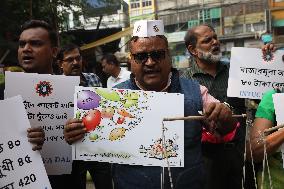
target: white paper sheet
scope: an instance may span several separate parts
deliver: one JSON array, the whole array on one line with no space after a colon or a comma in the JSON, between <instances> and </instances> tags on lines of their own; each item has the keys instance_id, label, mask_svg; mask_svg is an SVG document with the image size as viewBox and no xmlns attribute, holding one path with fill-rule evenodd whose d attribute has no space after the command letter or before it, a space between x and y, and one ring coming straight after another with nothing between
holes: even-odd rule
<instances>
[{"instance_id":1,"label":"white paper sheet","mask_svg":"<svg viewBox=\"0 0 284 189\"><path fill-rule=\"evenodd\" d=\"M227 95L231 97L247 98L254 99L261 99L263 94L263 93L276 87L284 87L284 63L282 59L284 52L283 50L279 50L272 54L273 56L271 61L266 61L260 49L251 48L233 47L231 52L230 69L229 75Z\"/></svg>"},{"instance_id":2,"label":"white paper sheet","mask_svg":"<svg viewBox=\"0 0 284 189\"><path fill-rule=\"evenodd\" d=\"M89 131L83 140L73 145L73 159L99 161L123 164L151 166L166 166L166 161L162 154L163 150L162 141L162 119L166 117L184 116L184 96L180 94L139 91L115 89L89 88L76 87L74 108L75 117L82 118L85 126ZM171 166L176 167L180 167L184 166L184 121L174 121L172 122L165 122L165 140L168 157Z\"/></svg>"},{"instance_id":3,"label":"white paper sheet","mask_svg":"<svg viewBox=\"0 0 284 189\"><path fill-rule=\"evenodd\" d=\"M72 167L72 151L71 146L66 143L63 136L63 129L65 124L68 119L73 117L73 99L74 89L76 85L79 85L79 77L44 74L34 74L10 72L6 72L5 79L5 97L11 97L19 94L23 97L25 106L30 123L32 127L41 126L45 131L45 142L41 153L48 175L70 174Z\"/></svg>"},{"instance_id":4,"label":"white paper sheet","mask_svg":"<svg viewBox=\"0 0 284 189\"><path fill-rule=\"evenodd\" d=\"M43 189L51 189L51 188L39 151L32 151L32 144L28 142L27 133L27 129L30 128L30 124L26 114L26 112L20 96L16 96L2 101L0 101L0 114L1 126L0 149L0 188L6 189L11 188L17 188L28 189L32 188Z\"/></svg>"}]
</instances>

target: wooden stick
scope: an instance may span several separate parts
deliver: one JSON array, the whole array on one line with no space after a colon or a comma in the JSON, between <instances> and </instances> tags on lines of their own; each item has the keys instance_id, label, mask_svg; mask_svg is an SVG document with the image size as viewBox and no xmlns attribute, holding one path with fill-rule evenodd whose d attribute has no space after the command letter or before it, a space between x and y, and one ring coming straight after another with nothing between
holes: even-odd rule
<instances>
[{"instance_id":1,"label":"wooden stick","mask_svg":"<svg viewBox=\"0 0 284 189\"><path fill-rule=\"evenodd\" d=\"M178 117L168 118L164 118L163 121L169 121L184 120L204 120L205 118L205 116L189 116L185 117ZM246 116L246 114L243 114L239 115L232 115L233 118L245 118Z\"/></svg>"},{"instance_id":2,"label":"wooden stick","mask_svg":"<svg viewBox=\"0 0 284 189\"><path fill-rule=\"evenodd\" d=\"M281 128L284 128L284 124L279 124L281 125L275 126L274 127L264 130L264 134L267 135L271 132L277 130Z\"/></svg>"}]
</instances>

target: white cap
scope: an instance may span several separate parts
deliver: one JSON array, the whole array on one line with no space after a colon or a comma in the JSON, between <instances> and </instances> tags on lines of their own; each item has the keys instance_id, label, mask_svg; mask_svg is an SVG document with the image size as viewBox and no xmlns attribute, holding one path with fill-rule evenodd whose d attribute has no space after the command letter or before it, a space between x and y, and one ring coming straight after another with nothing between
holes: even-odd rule
<instances>
[{"instance_id":1,"label":"white cap","mask_svg":"<svg viewBox=\"0 0 284 189\"><path fill-rule=\"evenodd\" d=\"M142 20L135 22L133 32L133 36L142 37L148 37L160 35L164 35L164 25L162 20Z\"/></svg>"}]
</instances>

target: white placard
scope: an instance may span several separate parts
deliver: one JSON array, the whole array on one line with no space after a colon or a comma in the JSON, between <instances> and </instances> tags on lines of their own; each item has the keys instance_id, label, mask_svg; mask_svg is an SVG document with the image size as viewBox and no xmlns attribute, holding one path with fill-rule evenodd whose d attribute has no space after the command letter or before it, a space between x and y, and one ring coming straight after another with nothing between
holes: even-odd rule
<instances>
[{"instance_id":1,"label":"white placard","mask_svg":"<svg viewBox=\"0 0 284 189\"><path fill-rule=\"evenodd\" d=\"M284 104L283 106L284 98L284 93L277 93L273 95L273 101L275 110L277 125L284 124ZM284 167L284 144L282 144L281 147L282 156L283 164L283 169Z\"/></svg>"},{"instance_id":2,"label":"white placard","mask_svg":"<svg viewBox=\"0 0 284 189\"><path fill-rule=\"evenodd\" d=\"M72 148L65 141L63 135L63 129L67 119L73 117L73 99L74 89L76 85L79 85L79 77L57 75L41 74L34 74L10 72L6 72L5 77L5 97L11 97L19 94L23 97L25 106L30 123L32 127L41 126L45 131L45 141L41 153L48 175L70 174L72 167Z\"/></svg>"},{"instance_id":3,"label":"white placard","mask_svg":"<svg viewBox=\"0 0 284 189\"><path fill-rule=\"evenodd\" d=\"M117 89L91 88L76 87L74 109L75 117L82 119L85 126L89 132L86 134L84 139L73 145L73 159L97 161L134 165L155 166L166 166L166 161L163 155L162 132L162 119L166 117L184 116L184 95L173 93L163 93ZM165 144L169 162L172 167L184 167L184 121L164 122L165 132Z\"/></svg>"},{"instance_id":4,"label":"white placard","mask_svg":"<svg viewBox=\"0 0 284 189\"><path fill-rule=\"evenodd\" d=\"M261 49L236 47L233 47L231 52L230 71L229 75L227 95L231 97L247 98L254 99L261 99L263 94L263 93L276 87L284 87L284 63L282 57L284 54L284 50L279 50L272 54L273 56L272 61L265 61Z\"/></svg>"},{"instance_id":5,"label":"white placard","mask_svg":"<svg viewBox=\"0 0 284 189\"><path fill-rule=\"evenodd\" d=\"M28 141L27 134L27 130L30 126L22 100L21 96L18 96L1 101L0 102L0 114L1 126L0 149L0 189L11 189L15 188L28 189L32 188L43 189L51 189L51 188L39 151L32 151L32 144Z\"/></svg>"}]
</instances>

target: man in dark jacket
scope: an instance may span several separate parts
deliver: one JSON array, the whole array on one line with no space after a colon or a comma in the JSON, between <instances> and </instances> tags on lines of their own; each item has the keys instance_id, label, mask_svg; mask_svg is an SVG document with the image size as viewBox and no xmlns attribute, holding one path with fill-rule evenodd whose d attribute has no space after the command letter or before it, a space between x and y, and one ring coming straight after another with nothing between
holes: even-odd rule
<instances>
[{"instance_id":1,"label":"man in dark jacket","mask_svg":"<svg viewBox=\"0 0 284 189\"><path fill-rule=\"evenodd\" d=\"M179 78L178 72L172 68L167 39L164 35L162 21L156 20L149 21L143 20L135 23L132 40L130 40L131 64L132 75L131 79L116 86L118 88L149 91L176 93L184 93L184 116L198 115L198 111L204 109L204 114L207 121L212 122L209 126L214 130L222 135L224 135L234 129L237 121L232 118L232 113L227 106L219 102L207 93L207 89L201 86L195 81ZM201 151L201 131L202 129L200 121L186 121L184 128L184 135L185 140L184 151L185 166L180 168L171 168L172 184L176 189L202 189L204 184L203 179L203 175ZM114 164L113 170L114 184L115 188L120 189L154 189L161 188L161 167L129 165L124 165ZM70 144L83 137L85 132L82 124L75 120L71 120L65 127L65 138ZM165 188L170 188L170 179L166 176L162 186Z\"/></svg>"}]
</instances>

